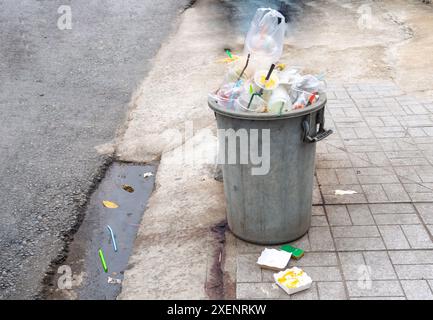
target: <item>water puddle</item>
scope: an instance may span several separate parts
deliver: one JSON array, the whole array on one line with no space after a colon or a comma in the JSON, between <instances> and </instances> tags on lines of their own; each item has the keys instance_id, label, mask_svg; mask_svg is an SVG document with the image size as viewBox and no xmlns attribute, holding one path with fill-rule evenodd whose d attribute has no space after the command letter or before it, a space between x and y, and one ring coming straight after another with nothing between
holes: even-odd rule
<instances>
[{"instance_id":1,"label":"water puddle","mask_svg":"<svg viewBox=\"0 0 433 320\"><path fill-rule=\"evenodd\" d=\"M127 267L129 257L132 252L133 244L148 200L153 190L156 165L139 165L120 163L113 163L97 190L93 193L87 207L85 217L82 224L69 247L68 257L57 269L48 287L46 297L48 299L115 299L120 292L124 271ZM106 274L103 269L98 252L101 247L108 269ZM115 252L110 233L106 225L111 227L114 232L118 250ZM104 206L102 201L109 201L117 204L119 208L111 209ZM72 282L72 288L68 287L70 278ZM133 191L124 185L133 187Z\"/></svg>"}]
</instances>

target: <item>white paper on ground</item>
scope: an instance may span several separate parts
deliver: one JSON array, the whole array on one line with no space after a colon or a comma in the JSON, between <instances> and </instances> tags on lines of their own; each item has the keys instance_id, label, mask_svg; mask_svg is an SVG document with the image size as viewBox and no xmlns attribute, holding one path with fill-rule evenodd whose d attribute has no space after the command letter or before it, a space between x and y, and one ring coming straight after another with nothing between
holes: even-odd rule
<instances>
[{"instance_id":1,"label":"white paper on ground","mask_svg":"<svg viewBox=\"0 0 433 320\"><path fill-rule=\"evenodd\" d=\"M260 256L257 261L257 263L261 266L280 270L284 269L287 265L290 259L291 255L291 253L285 251L273 249L269 249L265 248L262 252Z\"/></svg>"},{"instance_id":2,"label":"white paper on ground","mask_svg":"<svg viewBox=\"0 0 433 320\"><path fill-rule=\"evenodd\" d=\"M355 194L358 192L351 190L335 190L335 195L348 195Z\"/></svg>"}]
</instances>

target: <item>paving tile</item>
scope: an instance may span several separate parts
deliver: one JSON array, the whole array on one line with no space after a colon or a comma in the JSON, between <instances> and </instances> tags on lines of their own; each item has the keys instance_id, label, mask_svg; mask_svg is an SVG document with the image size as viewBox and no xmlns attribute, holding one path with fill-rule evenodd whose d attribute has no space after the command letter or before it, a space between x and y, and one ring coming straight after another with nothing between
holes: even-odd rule
<instances>
[{"instance_id":1,"label":"paving tile","mask_svg":"<svg viewBox=\"0 0 433 320\"><path fill-rule=\"evenodd\" d=\"M397 276L395 272L392 264L386 251L379 251L373 252L363 252L364 257L366 264L370 267L371 275L371 280L382 280L397 279Z\"/></svg>"},{"instance_id":2,"label":"paving tile","mask_svg":"<svg viewBox=\"0 0 433 320\"><path fill-rule=\"evenodd\" d=\"M390 258L393 264L433 264L433 250L406 250L402 251L389 251Z\"/></svg>"},{"instance_id":3,"label":"paving tile","mask_svg":"<svg viewBox=\"0 0 433 320\"><path fill-rule=\"evenodd\" d=\"M272 248L273 246L266 246L250 243L242 240L238 238L234 238L236 239L236 248L238 253L242 254L255 253L255 254L258 253L262 252L266 247L268 248Z\"/></svg>"},{"instance_id":4,"label":"paving tile","mask_svg":"<svg viewBox=\"0 0 433 320\"><path fill-rule=\"evenodd\" d=\"M359 168L366 167L370 167L372 164L366 155L366 153L354 152L350 154L349 153L350 160L353 164L353 167Z\"/></svg>"},{"instance_id":5,"label":"paving tile","mask_svg":"<svg viewBox=\"0 0 433 320\"><path fill-rule=\"evenodd\" d=\"M324 194L323 196L324 200L324 203L329 204L343 204L360 203L364 203L367 201L365 196L362 191L361 192L356 194L339 196L337 195ZM352 190L354 189L349 189Z\"/></svg>"},{"instance_id":6,"label":"paving tile","mask_svg":"<svg viewBox=\"0 0 433 320\"><path fill-rule=\"evenodd\" d=\"M286 294L283 290L273 283L237 283L236 288L236 295L237 299L290 299L290 296Z\"/></svg>"},{"instance_id":7,"label":"paving tile","mask_svg":"<svg viewBox=\"0 0 433 320\"><path fill-rule=\"evenodd\" d=\"M335 249L332 237L330 231L329 227L311 227L308 233L309 235L310 244L312 252L313 251L334 251Z\"/></svg>"},{"instance_id":8,"label":"paving tile","mask_svg":"<svg viewBox=\"0 0 433 320\"><path fill-rule=\"evenodd\" d=\"M303 266L302 269L315 281L341 281L342 279L339 267L334 266L322 267L307 266Z\"/></svg>"},{"instance_id":9,"label":"paving tile","mask_svg":"<svg viewBox=\"0 0 433 320\"><path fill-rule=\"evenodd\" d=\"M403 184L408 183L417 183L421 182L421 180L416 171L413 167L409 167L407 166L403 167L399 166L393 166L393 168L395 172L400 178L400 179Z\"/></svg>"},{"instance_id":10,"label":"paving tile","mask_svg":"<svg viewBox=\"0 0 433 320\"><path fill-rule=\"evenodd\" d=\"M260 282L262 278L261 268L257 264L256 262L258 258L258 254L244 254L237 257L237 269L236 276L237 282Z\"/></svg>"},{"instance_id":11,"label":"paving tile","mask_svg":"<svg viewBox=\"0 0 433 320\"><path fill-rule=\"evenodd\" d=\"M291 259L289 263L291 267L292 266L298 266L302 267L307 266L337 266L338 264L337 254L334 252L308 252L310 253L304 255L301 259L297 260L295 259Z\"/></svg>"},{"instance_id":12,"label":"paving tile","mask_svg":"<svg viewBox=\"0 0 433 320\"><path fill-rule=\"evenodd\" d=\"M401 283L402 286L406 296L408 300L433 300L433 294L426 280L402 280Z\"/></svg>"},{"instance_id":13,"label":"paving tile","mask_svg":"<svg viewBox=\"0 0 433 320\"><path fill-rule=\"evenodd\" d=\"M382 185L378 184L371 184L367 185L362 185L363 190L368 201L369 202L387 202L388 200L387 196L384 190L383 189Z\"/></svg>"},{"instance_id":14,"label":"paving tile","mask_svg":"<svg viewBox=\"0 0 433 320\"><path fill-rule=\"evenodd\" d=\"M433 248L433 243L429 235L425 229L424 226L420 225L402 225L401 227L412 248L417 249Z\"/></svg>"},{"instance_id":15,"label":"paving tile","mask_svg":"<svg viewBox=\"0 0 433 320\"><path fill-rule=\"evenodd\" d=\"M318 292L320 300L345 300L348 298L347 297L343 282L318 282L317 285Z\"/></svg>"},{"instance_id":16,"label":"paving tile","mask_svg":"<svg viewBox=\"0 0 433 320\"><path fill-rule=\"evenodd\" d=\"M372 167L368 168L356 168L357 175L358 179L361 184L369 184L390 183L398 183L399 181L396 175L390 170L385 170L382 168L377 168Z\"/></svg>"},{"instance_id":17,"label":"paving tile","mask_svg":"<svg viewBox=\"0 0 433 320\"><path fill-rule=\"evenodd\" d=\"M317 285L315 282L313 282L310 288L306 290L296 293L290 296L291 298L291 300L318 300Z\"/></svg>"},{"instance_id":18,"label":"paving tile","mask_svg":"<svg viewBox=\"0 0 433 320\"><path fill-rule=\"evenodd\" d=\"M316 172L317 177L320 185L332 185L339 184L339 181L336 174L335 169L317 169Z\"/></svg>"},{"instance_id":19,"label":"paving tile","mask_svg":"<svg viewBox=\"0 0 433 320\"><path fill-rule=\"evenodd\" d=\"M411 247L410 246L400 226L378 226L379 229L386 246L387 249L408 249Z\"/></svg>"},{"instance_id":20,"label":"paving tile","mask_svg":"<svg viewBox=\"0 0 433 320\"><path fill-rule=\"evenodd\" d=\"M376 224L381 225L394 225L398 224L402 225L407 224L420 224L421 222L417 215L415 213L411 214L377 214L373 215Z\"/></svg>"},{"instance_id":21,"label":"paving tile","mask_svg":"<svg viewBox=\"0 0 433 320\"><path fill-rule=\"evenodd\" d=\"M354 225L373 225L376 223L375 222L368 206L369 205L347 205L347 207L351 220Z\"/></svg>"},{"instance_id":22,"label":"paving tile","mask_svg":"<svg viewBox=\"0 0 433 320\"><path fill-rule=\"evenodd\" d=\"M415 212L414 207L410 204L370 204L368 205L373 214L382 214L389 213L393 214L398 213L413 213Z\"/></svg>"},{"instance_id":23,"label":"paving tile","mask_svg":"<svg viewBox=\"0 0 433 320\"><path fill-rule=\"evenodd\" d=\"M420 203L415 205L424 223L429 224L433 224L433 203Z\"/></svg>"},{"instance_id":24,"label":"paving tile","mask_svg":"<svg viewBox=\"0 0 433 320\"><path fill-rule=\"evenodd\" d=\"M325 208L329 223L332 226L350 225L352 224L346 206L342 205L326 205Z\"/></svg>"},{"instance_id":25,"label":"paving tile","mask_svg":"<svg viewBox=\"0 0 433 320\"><path fill-rule=\"evenodd\" d=\"M338 251L346 251L367 250L384 250L385 246L381 238L335 238L335 244Z\"/></svg>"},{"instance_id":26,"label":"paving tile","mask_svg":"<svg viewBox=\"0 0 433 320\"><path fill-rule=\"evenodd\" d=\"M373 165L378 166L390 166L390 162L387 157L385 153L386 152L370 152L366 153L369 160Z\"/></svg>"},{"instance_id":27,"label":"paving tile","mask_svg":"<svg viewBox=\"0 0 433 320\"><path fill-rule=\"evenodd\" d=\"M403 187L400 183L396 184L382 184L382 186L388 199L391 201L400 202L410 201L410 199L408 195Z\"/></svg>"},{"instance_id":28,"label":"paving tile","mask_svg":"<svg viewBox=\"0 0 433 320\"><path fill-rule=\"evenodd\" d=\"M376 237L380 237L380 234L377 227L375 226L336 226L338 227L333 227L331 228L334 238L348 238L352 237L355 238Z\"/></svg>"},{"instance_id":29,"label":"paving tile","mask_svg":"<svg viewBox=\"0 0 433 320\"><path fill-rule=\"evenodd\" d=\"M414 280L433 279L433 265L431 264L424 264L420 265L394 265L397 274L399 278L404 280L408 279L409 280L413 279Z\"/></svg>"},{"instance_id":30,"label":"paving tile","mask_svg":"<svg viewBox=\"0 0 433 320\"><path fill-rule=\"evenodd\" d=\"M290 245L295 247L297 248L301 248L306 252L311 251L311 246L309 238L309 233L307 233L300 238L296 240L289 243ZM316 227L311 227L310 230L313 228L315 228ZM279 247L281 246L276 246Z\"/></svg>"},{"instance_id":31,"label":"paving tile","mask_svg":"<svg viewBox=\"0 0 433 320\"><path fill-rule=\"evenodd\" d=\"M278 272L269 269L261 268L262 276L261 282L270 282L274 283L275 281L273 275Z\"/></svg>"},{"instance_id":32,"label":"paving tile","mask_svg":"<svg viewBox=\"0 0 433 320\"><path fill-rule=\"evenodd\" d=\"M312 214L313 216L318 215L325 215L324 209L323 206L313 206L312 209Z\"/></svg>"},{"instance_id":33,"label":"paving tile","mask_svg":"<svg viewBox=\"0 0 433 320\"><path fill-rule=\"evenodd\" d=\"M350 297L369 297L367 296L376 297L380 297L403 296L404 294L401 288L399 281L393 280L379 280L365 283L356 281L347 281L346 283L349 293Z\"/></svg>"},{"instance_id":34,"label":"paving tile","mask_svg":"<svg viewBox=\"0 0 433 320\"><path fill-rule=\"evenodd\" d=\"M357 280L361 277L362 273L366 266L364 258L361 252L340 252L338 253L341 263L342 270L344 276L346 280Z\"/></svg>"},{"instance_id":35,"label":"paving tile","mask_svg":"<svg viewBox=\"0 0 433 320\"><path fill-rule=\"evenodd\" d=\"M335 169L335 172L339 182L336 183L338 184L357 184L359 183L354 169L352 168L347 168L343 169Z\"/></svg>"},{"instance_id":36,"label":"paving tile","mask_svg":"<svg viewBox=\"0 0 433 320\"><path fill-rule=\"evenodd\" d=\"M426 225L427 228L430 233L431 236L433 236L433 225Z\"/></svg>"},{"instance_id":37,"label":"paving tile","mask_svg":"<svg viewBox=\"0 0 433 320\"><path fill-rule=\"evenodd\" d=\"M311 219L311 226L315 227L320 226L328 226L328 222L326 216L312 216Z\"/></svg>"}]
</instances>

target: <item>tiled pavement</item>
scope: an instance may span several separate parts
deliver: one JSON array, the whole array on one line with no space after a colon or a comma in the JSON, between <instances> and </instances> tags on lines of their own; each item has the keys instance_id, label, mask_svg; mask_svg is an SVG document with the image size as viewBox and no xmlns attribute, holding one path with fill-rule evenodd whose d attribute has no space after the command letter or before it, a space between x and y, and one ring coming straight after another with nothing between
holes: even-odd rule
<instances>
[{"instance_id":1,"label":"tiled pavement","mask_svg":"<svg viewBox=\"0 0 433 320\"><path fill-rule=\"evenodd\" d=\"M255 262L264 247L237 240L237 298L246 299L433 299L433 101L421 101L405 94L393 82L380 81L373 83L344 85L332 84L328 85L327 127L333 128L335 133L326 140L317 144L316 173L312 226L307 234L291 244L306 250L305 256L298 261L294 260L289 264L302 267L313 279L313 286L309 290L289 296L273 284L272 272L260 269ZM357 194L340 196L334 194L336 189L357 191Z\"/></svg>"}]
</instances>

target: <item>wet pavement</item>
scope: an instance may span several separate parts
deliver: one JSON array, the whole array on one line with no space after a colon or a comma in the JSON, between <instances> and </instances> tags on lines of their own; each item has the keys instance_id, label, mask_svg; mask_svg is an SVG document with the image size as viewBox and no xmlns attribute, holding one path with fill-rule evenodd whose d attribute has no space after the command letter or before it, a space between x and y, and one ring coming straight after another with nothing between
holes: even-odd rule
<instances>
[{"instance_id":1,"label":"wet pavement","mask_svg":"<svg viewBox=\"0 0 433 320\"><path fill-rule=\"evenodd\" d=\"M86 209L84 221L69 247L68 259L53 268L54 273L46 289L44 298L51 299L115 299L121 290L121 283L108 283L109 277L114 282L123 280L123 274L128 265L128 259L131 253L138 228L154 185L156 165L140 165L120 163L114 163L108 170L105 177L97 189L93 194ZM107 264L108 272L104 272L98 253L98 249L102 249ZM72 289L65 288L69 269L72 273ZM117 252L115 252L112 240L107 225L111 227L114 233L117 246ZM110 201L115 203L120 207L113 209L108 208L103 205L103 201ZM123 185L133 187L133 193L124 190ZM153 174L145 178L143 174L151 172Z\"/></svg>"}]
</instances>

